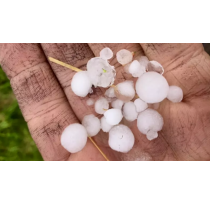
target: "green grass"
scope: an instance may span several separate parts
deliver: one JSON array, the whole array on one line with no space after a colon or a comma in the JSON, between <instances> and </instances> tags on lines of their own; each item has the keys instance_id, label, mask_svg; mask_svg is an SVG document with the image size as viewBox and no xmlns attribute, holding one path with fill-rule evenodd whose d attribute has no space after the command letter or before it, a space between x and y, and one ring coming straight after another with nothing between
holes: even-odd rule
<instances>
[{"instance_id":1,"label":"green grass","mask_svg":"<svg viewBox=\"0 0 210 204\"><path fill-rule=\"evenodd\" d=\"M43 160L28 130L26 123L23 118L17 102L11 88L10 83L6 76L1 67L0 68L0 161L38 161Z\"/></svg>"}]
</instances>

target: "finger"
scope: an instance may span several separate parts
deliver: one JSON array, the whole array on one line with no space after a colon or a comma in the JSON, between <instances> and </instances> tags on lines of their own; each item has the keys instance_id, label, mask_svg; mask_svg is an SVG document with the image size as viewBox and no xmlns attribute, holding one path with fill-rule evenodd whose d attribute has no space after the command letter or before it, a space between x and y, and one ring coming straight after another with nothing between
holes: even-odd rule
<instances>
[{"instance_id":1,"label":"finger","mask_svg":"<svg viewBox=\"0 0 210 204\"><path fill-rule=\"evenodd\" d=\"M169 85L178 85L183 89L184 93L184 100L188 100L195 97L199 97L204 96L210 93L209 83L210 77L210 58L204 50L202 44L141 44L144 51L150 60L155 60L161 63L165 70L164 76L166 77L169 82Z\"/></svg>"},{"instance_id":2,"label":"finger","mask_svg":"<svg viewBox=\"0 0 210 204\"><path fill-rule=\"evenodd\" d=\"M95 100L102 95L102 90L97 88L94 94L83 98L77 96L72 92L71 85L71 81L73 76L75 72L71 70L51 62L50 63L54 72L58 79L73 110L77 117L81 122L84 116L89 114L93 114L97 115L94 110L93 106L91 107L87 106L86 102L89 97ZM71 44L47 44L43 43L42 47L47 57L52 57L81 69L86 69L86 64L90 58L94 57L94 55L87 44L69 43ZM98 151L89 140L86 147L79 153L72 155L72 159L79 159L92 160L95 156L95 160L105 160ZM100 140L97 140L96 137L93 139L96 139L98 145L101 145L102 141L107 141L107 135L103 135L101 131L99 135ZM100 146L100 147L105 153L109 158L113 160L113 156L107 149Z\"/></svg>"},{"instance_id":3,"label":"finger","mask_svg":"<svg viewBox=\"0 0 210 204\"><path fill-rule=\"evenodd\" d=\"M66 126L70 124L78 121L71 109L66 98L49 65L47 62L41 49L37 44L1 44L0 49L0 60L2 67L11 81L11 84L14 92L19 103L20 108L27 123L31 134L40 152L45 160L64 160L68 159L70 155L61 145L60 140L60 136Z\"/></svg>"}]
</instances>

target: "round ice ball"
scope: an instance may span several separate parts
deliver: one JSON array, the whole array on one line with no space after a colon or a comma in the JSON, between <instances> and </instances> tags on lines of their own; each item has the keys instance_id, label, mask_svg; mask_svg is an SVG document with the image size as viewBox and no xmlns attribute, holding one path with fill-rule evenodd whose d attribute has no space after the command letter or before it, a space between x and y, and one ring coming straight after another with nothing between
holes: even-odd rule
<instances>
[{"instance_id":1,"label":"round ice ball","mask_svg":"<svg viewBox=\"0 0 210 204\"><path fill-rule=\"evenodd\" d=\"M159 74L163 74L164 73L164 69L162 65L156 61L151 61L148 63L147 70L149 71L153 71L159 73Z\"/></svg>"},{"instance_id":2,"label":"round ice ball","mask_svg":"<svg viewBox=\"0 0 210 204\"><path fill-rule=\"evenodd\" d=\"M109 108L109 103L107 99L103 97L100 97L95 103L95 112L99 114L104 114Z\"/></svg>"},{"instance_id":3,"label":"round ice ball","mask_svg":"<svg viewBox=\"0 0 210 204\"><path fill-rule=\"evenodd\" d=\"M152 140L157 138L158 137L158 133L152 130L148 131L146 135L147 139L151 141Z\"/></svg>"},{"instance_id":4,"label":"round ice ball","mask_svg":"<svg viewBox=\"0 0 210 204\"><path fill-rule=\"evenodd\" d=\"M109 132L110 130L110 129L114 126L109 124L109 122L108 124L106 118L103 116L101 119L101 128L103 132Z\"/></svg>"},{"instance_id":5,"label":"round ice ball","mask_svg":"<svg viewBox=\"0 0 210 204\"><path fill-rule=\"evenodd\" d=\"M125 153L129 152L132 148L134 144L135 140L134 136L132 132L127 126L120 124L121 125L114 126L109 132L109 138L108 143L111 149L112 149L119 152Z\"/></svg>"},{"instance_id":6,"label":"round ice ball","mask_svg":"<svg viewBox=\"0 0 210 204\"><path fill-rule=\"evenodd\" d=\"M167 80L161 75L155 72L149 72L145 73L137 80L136 85L136 91L139 97L140 98L147 103L157 103L162 101L166 98L168 94L169 86Z\"/></svg>"},{"instance_id":7,"label":"round ice ball","mask_svg":"<svg viewBox=\"0 0 210 204\"><path fill-rule=\"evenodd\" d=\"M120 83L116 85L115 93L116 93L117 98L125 102L127 102L133 99L135 95L135 92L134 85L133 81L127 80L125 81Z\"/></svg>"},{"instance_id":8,"label":"round ice ball","mask_svg":"<svg viewBox=\"0 0 210 204\"><path fill-rule=\"evenodd\" d=\"M87 73L87 71L79 71L81 72L77 72L73 77L71 83L71 87L73 92L78 96L83 97L87 96L87 95L89 92L92 86L92 84L89 77Z\"/></svg>"},{"instance_id":9,"label":"round ice ball","mask_svg":"<svg viewBox=\"0 0 210 204\"><path fill-rule=\"evenodd\" d=\"M106 96L110 98L116 97L115 91L113 87L110 87L110 88L106 90L105 95Z\"/></svg>"},{"instance_id":10,"label":"round ice ball","mask_svg":"<svg viewBox=\"0 0 210 204\"><path fill-rule=\"evenodd\" d=\"M88 136L94 136L98 134L100 130L101 126L100 124L100 120L95 116L92 114L88 115L87 115L83 118L82 123L82 125L85 127L88 134Z\"/></svg>"},{"instance_id":11,"label":"round ice ball","mask_svg":"<svg viewBox=\"0 0 210 204\"><path fill-rule=\"evenodd\" d=\"M134 103L130 101L130 102L125 103L123 107L123 116L124 116L126 120L131 121L133 121L137 119L138 114L136 110L136 107Z\"/></svg>"},{"instance_id":12,"label":"round ice ball","mask_svg":"<svg viewBox=\"0 0 210 204\"><path fill-rule=\"evenodd\" d=\"M170 86L169 89L167 97L170 101L175 102L173 103L181 102L183 98L183 92L181 88L177 86Z\"/></svg>"},{"instance_id":13,"label":"round ice ball","mask_svg":"<svg viewBox=\"0 0 210 204\"><path fill-rule=\"evenodd\" d=\"M129 73L134 77L139 77L146 72L145 67L141 66L141 64L136 60L135 60L130 64L129 69Z\"/></svg>"},{"instance_id":14,"label":"round ice ball","mask_svg":"<svg viewBox=\"0 0 210 204\"><path fill-rule=\"evenodd\" d=\"M119 51L116 53L116 56L117 60L120 64L125 65L131 62L133 58L133 56L132 52L128 51L130 50L123 49Z\"/></svg>"},{"instance_id":15,"label":"round ice ball","mask_svg":"<svg viewBox=\"0 0 210 204\"><path fill-rule=\"evenodd\" d=\"M119 124L123 117L122 112L120 109L111 109L107 110L104 114L105 119L106 118L107 123L111 125L115 125Z\"/></svg>"},{"instance_id":16,"label":"round ice ball","mask_svg":"<svg viewBox=\"0 0 210 204\"><path fill-rule=\"evenodd\" d=\"M136 111L139 112L141 112L148 108L148 104L140 99L141 98L139 98L135 100L134 103L136 107Z\"/></svg>"},{"instance_id":17,"label":"round ice ball","mask_svg":"<svg viewBox=\"0 0 210 204\"><path fill-rule=\"evenodd\" d=\"M112 107L118 109L122 109L122 107L124 103L122 100L118 99L114 100L111 104Z\"/></svg>"},{"instance_id":18,"label":"round ice ball","mask_svg":"<svg viewBox=\"0 0 210 204\"><path fill-rule=\"evenodd\" d=\"M103 87L105 88L113 84L115 79L116 73L114 66L111 66L108 62L108 61L104 59L99 57L95 57L95 58L90 59L87 64L87 70L90 80L95 87L100 86L98 87Z\"/></svg>"},{"instance_id":19,"label":"round ice ball","mask_svg":"<svg viewBox=\"0 0 210 204\"><path fill-rule=\"evenodd\" d=\"M137 120L137 126L140 132L146 135L149 131L157 132L161 130L163 130L162 129L164 122L162 117L157 111L147 108L149 109L144 110L144 111L139 113Z\"/></svg>"},{"instance_id":20,"label":"round ice ball","mask_svg":"<svg viewBox=\"0 0 210 204\"><path fill-rule=\"evenodd\" d=\"M113 57L113 53L111 49L107 47L103 49L100 51L100 57L106 60L111 59Z\"/></svg>"},{"instance_id":21,"label":"round ice ball","mask_svg":"<svg viewBox=\"0 0 210 204\"><path fill-rule=\"evenodd\" d=\"M92 106L94 104L94 100L90 98L88 99L87 99L86 103L88 106Z\"/></svg>"},{"instance_id":22,"label":"round ice ball","mask_svg":"<svg viewBox=\"0 0 210 204\"><path fill-rule=\"evenodd\" d=\"M66 127L61 136L61 144L65 149L71 153L75 153L81 151L85 146L87 142L87 137L88 137L86 129L81 124L75 123L76 124L72 124L67 127Z\"/></svg>"}]
</instances>

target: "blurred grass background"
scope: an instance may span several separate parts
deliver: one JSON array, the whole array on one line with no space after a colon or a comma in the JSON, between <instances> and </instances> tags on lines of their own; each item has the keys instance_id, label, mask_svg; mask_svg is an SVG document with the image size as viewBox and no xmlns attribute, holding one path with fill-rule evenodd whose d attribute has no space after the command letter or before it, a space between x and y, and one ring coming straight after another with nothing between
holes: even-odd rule
<instances>
[{"instance_id":1,"label":"blurred grass background","mask_svg":"<svg viewBox=\"0 0 210 204\"><path fill-rule=\"evenodd\" d=\"M26 123L23 118L17 102L11 88L10 83L6 76L1 67L0 68L0 161L38 161L43 160L28 130Z\"/></svg>"},{"instance_id":2,"label":"blurred grass background","mask_svg":"<svg viewBox=\"0 0 210 204\"><path fill-rule=\"evenodd\" d=\"M37 149L35 144L31 137L18 105L14 95L10 86L10 83L0 66L0 161L38 161L43 160L38 150ZM210 55L210 46L209 42L204 44L204 48Z\"/></svg>"}]
</instances>

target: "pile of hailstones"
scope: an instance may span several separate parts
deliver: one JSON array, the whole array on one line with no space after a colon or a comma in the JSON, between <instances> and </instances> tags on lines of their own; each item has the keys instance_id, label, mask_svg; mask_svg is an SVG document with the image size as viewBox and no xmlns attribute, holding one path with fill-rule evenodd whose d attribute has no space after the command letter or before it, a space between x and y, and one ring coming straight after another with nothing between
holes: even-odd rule
<instances>
[{"instance_id":1,"label":"pile of hailstones","mask_svg":"<svg viewBox=\"0 0 210 204\"><path fill-rule=\"evenodd\" d=\"M91 137L97 135L101 128L103 132L108 132L109 136L108 143L111 149L120 152L126 153L131 150L134 144L135 138L130 128L120 123L124 117L128 121L133 121L137 119L137 126L139 131L143 134L145 134L148 140L152 140L158 137L158 133L162 128L164 123L161 115L156 111L158 104L166 98L172 102L180 102L183 97L182 89L176 86L169 86L167 81L162 75L164 71L163 67L157 61L149 61L146 56L142 56L133 60L133 53L127 50L123 49L116 53L116 57L118 62L123 65L126 72L137 78L136 84L131 80L126 80L114 86L113 84L115 80L116 72L114 66L110 65L108 60L113 57L113 52L108 48L104 48L100 53L100 57L96 57L89 60L87 64L87 71L76 72L71 83L72 91L78 96L85 97L92 92L92 85L99 87L108 88L105 93L104 97L100 97L94 104L94 100L90 98L86 101L88 106L94 105L96 113L103 115L100 119L92 114L85 116L82 121L82 124L75 123L68 126L62 134L61 139L62 146L71 153L77 152L83 149L87 141L87 137ZM109 107L111 103L112 108ZM137 95L139 97L135 99Z\"/></svg>"}]
</instances>

